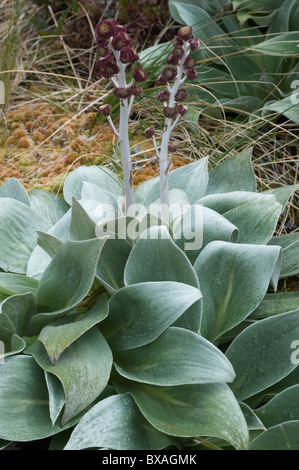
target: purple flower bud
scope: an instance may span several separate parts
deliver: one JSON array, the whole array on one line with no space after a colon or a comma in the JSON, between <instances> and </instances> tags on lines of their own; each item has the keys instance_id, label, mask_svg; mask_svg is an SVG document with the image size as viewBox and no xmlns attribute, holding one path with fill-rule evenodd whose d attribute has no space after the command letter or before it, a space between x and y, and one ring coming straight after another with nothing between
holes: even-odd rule
<instances>
[{"instance_id":1,"label":"purple flower bud","mask_svg":"<svg viewBox=\"0 0 299 470\"><path fill-rule=\"evenodd\" d=\"M171 51L167 57L167 64L174 66L177 66L179 62L179 58L175 56L173 52Z\"/></svg>"},{"instance_id":2,"label":"purple flower bud","mask_svg":"<svg viewBox=\"0 0 299 470\"><path fill-rule=\"evenodd\" d=\"M167 102L169 100L170 96L170 92L168 91L164 91L160 92L157 96L158 100L162 102Z\"/></svg>"},{"instance_id":3,"label":"purple flower bud","mask_svg":"<svg viewBox=\"0 0 299 470\"><path fill-rule=\"evenodd\" d=\"M137 67L133 72L132 77L133 75L134 80L138 82L145 82L147 80L147 76L145 72L141 67Z\"/></svg>"},{"instance_id":4,"label":"purple flower bud","mask_svg":"<svg viewBox=\"0 0 299 470\"><path fill-rule=\"evenodd\" d=\"M100 41L106 40L113 36L115 33L115 29L117 24L115 20L106 19L99 21L99 22L96 27L96 34L97 42L102 42Z\"/></svg>"},{"instance_id":5,"label":"purple flower bud","mask_svg":"<svg viewBox=\"0 0 299 470\"><path fill-rule=\"evenodd\" d=\"M164 116L167 118L171 118L172 119L176 117L178 113L176 109L177 108L168 107L170 106L165 106L163 109Z\"/></svg>"},{"instance_id":6,"label":"purple flower bud","mask_svg":"<svg viewBox=\"0 0 299 470\"><path fill-rule=\"evenodd\" d=\"M150 127L145 130L145 134L148 138L152 138L154 136L155 130L154 126L152 126Z\"/></svg>"},{"instance_id":7,"label":"purple flower bud","mask_svg":"<svg viewBox=\"0 0 299 470\"><path fill-rule=\"evenodd\" d=\"M131 92L129 88L121 87L115 87L113 91L115 96L120 99L126 99L131 97Z\"/></svg>"},{"instance_id":8,"label":"purple flower bud","mask_svg":"<svg viewBox=\"0 0 299 470\"><path fill-rule=\"evenodd\" d=\"M175 46L172 52L174 56L178 58L179 60L183 57L184 53L184 51L183 47L179 46Z\"/></svg>"},{"instance_id":9,"label":"purple flower bud","mask_svg":"<svg viewBox=\"0 0 299 470\"><path fill-rule=\"evenodd\" d=\"M165 67L161 75L167 82L171 81L175 79L177 75L177 70L175 68L171 67Z\"/></svg>"},{"instance_id":10,"label":"purple flower bud","mask_svg":"<svg viewBox=\"0 0 299 470\"><path fill-rule=\"evenodd\" d=\"M112 55L108 54L105 58L98 61L98 63L100 67L100 74L105 78L110 78L117 74L119 71L119 69Z\"/></svg>"},{"instance_id":11,"label":"purple flower bud","mask_svg":"<svg viewBox=\"0 0 299 470\"><path fill-rule=\"evenodd\" d=\"M197 61L189 56L188 56L184 62L183 66L184 66L185 69L189 69L194 68L197 62Z\"/></svg>"},{"instance_id":12,"label":"purple flower bud","mask_svg":"<svg viewBox=\"0 0 299 470\"><path fill-rule=\"evenodd\" d=\"M176 110L177 114L181 114L179 115L184 116L188 111L188 110L187 106L183 105L184 104L180 104L176 106Z\"/></svg>"},{"instance_id":13,"label":"purple flower bud","mask_svg":"<svg viewBox=\"0 0 299 470\"><path fill-rule=\"evenodd\" d=\"M193 38L189 40L190 49L193 51L197 51L199 48L199 39L197 38Z\"/></svg>"},{"instance_id":14,"label":"purple flower bud","mask_svg":"<svg viewBox=\"0 0 299 470\"><path fill-rule=\"evenodd\" d=\"M132 48L128 47L125 47L121 49L120 54L120 61L125 64L131 63L129 64L131 64L139 60L139 57L137 53Z\"/></svg>"},{"instance_id":15,"label":"purple flower bud","mask_svg":"<svg viewBox=\"0 0 299 470\"><path fill-rule=\"evenodd\" d=\"M111 114L111 105L107 104L108 105L103 105L99 107L99 111L103 116L107 116Z\"/></svg>"},{"instance_id":16,"label":"purple flower bud","mask_svg":"<svg viewBox=\"0 0 299 470\"><path fill-rule=\"evenodd\" d=\"M179 88L179 89L175 95L175 100L176 102L180 102L184 101L187 97L188 95L188 91L182 88Z\"/></svg>"},{"instance_id":17,"label":"purple flower bud","mask_svg":"<svg viewBox=\"0 0 299 470\"><path fill-rule=\"evenodd\" d=\"M160 86L167 85L167 79L161 74L157 80L156 83L157 86Z\"/></svg>"},{"instance_id":18,"label":"purple flower bud","mask_svg":"<svg viewBox=\"0 0 299 470\"><path fill-rule=\"evenodd\" d=\"M107 54L108 56L109 50L108 44L103 42L103 43L98 45L97 53L99 58L103 58L106 57Z\"/></svg>"},{"instance_id":19,"label":"purple flower bud","mask_svg":"<svg viewBox=\"0 0 299 470\"><path fill-rule=\"evenodd\" d=\"M175 36L173 40L173 41L175 47L178 46L183 46L184 44L184 40L179 36Z\"/></svg>"},{"instance_id":20,"label":"purple flower bud","mask_svg":"<svg viewBox=\"0 0 299 470\"><path fill-rule=\"evenodd\" d=\"M187 69L186 74L186 78L191 80L195 80L197 78L197 74L195 68L189 68L191 69Z\"/></svg>"},{"instance_id":21,"label":"purple flower bud","mask_svg":"<svg viewBox=\"0 0 299 470\"><path fill-rule=\"evenodd\" d=\"M133 84L133 86L132 84L130 88L129 86L129 89L131 96L140 97L142 95L143 91L143 89L137 85L135 84Z\"/></svg>"},{"instance_id":22,"label":"purple flower bud","mask_svg":"<svg viewBox=\"0 0 299 470\"><path fill-rule=\"evenodd\" d=\"M119 31L113 39L111 44L114 49L119 51L130 44L131 40L129 36L126 32L121 31L120 33Z\"/></svg>"},{"instance_id":23,"label":"purple flower bud","mask_svg":"<svg viewBox=\"0 0 299 470\"><path fill-rule=\"evenodd\" d=\"M192 27L188 26L184 26L179 29L177 36L184 41L186 41L193 38L193 32Z\"/></svg>"}]
</instances>

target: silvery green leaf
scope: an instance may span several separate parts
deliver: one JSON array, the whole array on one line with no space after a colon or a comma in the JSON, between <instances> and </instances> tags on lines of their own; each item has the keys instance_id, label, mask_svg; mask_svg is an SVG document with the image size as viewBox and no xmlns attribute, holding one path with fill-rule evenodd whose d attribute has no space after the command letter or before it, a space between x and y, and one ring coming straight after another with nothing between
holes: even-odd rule
<instances>
[{"instance_id":1,"label":"silvery green leaf","mask_svg":"<svg viewBox=\"0 0 299 470\"><path fill-rule=\"evenodd\" d=\"M250 431L255 430L264 430L266 429L262 422L258 417L256 411L257 410L252 410L246 403L242 402L239 403L239 404L244 416L245 417L248 428Z\"/></svg>"},{"instance_id":2,"label":"silvery green leaf","mask_svg":"<svg viewBox=\"0 0 299 470\"><path fill-rule=\"evenodd\" d=\"M185 253L189 260L190 260L193 264L202 248L212 241L217 240L229 241L236 242L238 238L238 228L218 213L208 208L198 204L196 204L188 209L181 218L174 223L173 230L173 236L176 243Z\"/></svg>"},{"instance_id":3,"label":"silvery green leaf","mask_svg":"<svg viewBox=\"0 0 299 470\"><path fill-rule=\"evenodd\" d=\"M103 335L94 327L86 332L70 345L61 355L54 366L50 360L42 343L37 340L31 347L27 348L27 352L32 355L39 365L42 368L47 372L54 374L60 381L63 387L66 399L64 411L62 419L62 425L77 415L91 404L101 393L107 385L110 375L112 364L112 353Z\"/></svg>"},{"instance_id":4,"label":"silvery green leaf","mask_svg":"<svg viewBox=\"0 0 299 470\"><path fill-rule=\"evenodd\" d=\"M61 196L53 194L47 191L39 189L33 189L28 195L30 203L32 210L42 217L49 221L52 225L56 224L65 214L69 210L69 206L65 200Z\"/></svg>"},{"instance_id":5,"label":"silvery green leaf","mask_svg":"<svg viewBox=\"0 0 299 470\"><path fill-rule=\"evenodd\" d=\"M142 235L136 242L129 256L124 273L125 285L136 284L141 282L172 281L183 283L199 288L198 280L195 272L187 256L174 242L165 226L153 226L145 232ZM176 326L186 328L196 332L199 330L201 318L201 302L199 301L190 307L177 321ZM142 265L139 259L143 260Z\"/></svg>"},{"instance_id":6,"label":"silvery green leaf","mask_svg":"<svg viewBox=\"0 0 299 470\"><path fill-rule=\"evenodd\" d=\"M116 217L117 212L113 205L108 203L106 204L101 204L99 201L90 199L80 199L78 202L83 208L88 215L91 220L98 224L103 224L112 219Z\"/></svg>"},{"instance_id":7,"label":"silvery green leaf","mask_svg":"<svg viewBox=\"0 0 299 470\"><path fill-rule=\"evenodd\" d=\"M104 245L96 269L96 276L105 287L110 294L112 294L117 290L124 287L124 272L127 261L132 247L130 243L123 239L111 239L109 237Z\"/></svg>"},{"instance_id":8,"label":"silvery green leaf","mask_svg":"<svg viewBox=\"0 0 299 470\"><path fill-rule=\"evenodd\" d=\"M145 234L137 240L130 253L125 270L125 286L142 282L163 281L174 281L189 284L195 287L199 287L196 274L190 262L185 254L174 242L165 226L156 226L147 230L148 239ZM139 262L142 258L142 263Z\"/></svg>"},{"instance_id":9,"label":"silvery green leaf","mask_svg":"<svg viewBox=\"0 0 299 470\"><path fill-rule=\"evenodd\" d=\"M34 212L29 206L22 203L15 199L4 197L0 199L0 217L1 221L0 232L0 242L1 246L0 259L0 267L6 271L18 273L22 274L26 272L27 264L29 258L36 244L36 230L48 231L52 225Z\"/></svg>"},{"instance_id":10,"label":"silvery green leaf","mask_svg":"<svg viewBox=\"0 0 299 470\"><path fill-rule=\"evenodd\" d=\"M107 297L104 295L97 301L95 305L90 311L81 313L72 313L44 327L41 331L37 339L42 342L52 363L56 363L63 351L88 330L103 320L108 315L108 308Z\"/></svg>"},{"instance_id":11,"label":"silvery green leaf","mask_svg":"<svg viewBox=\"0 0 299 470\"><path fill-rule=\"evenodd\" d=\"M226 355L232 364L236 374L236 379L230 386L239 400L243 400L262 391L278 382L291 373L298 366L297 361L292 361L292 353L297 352L292 349L293 341L297 341L299 337L299 310L281 314L261 320L248 327L235 338L227 350Z\"/></svg>"},{"instance_id":12,"label":"silvery green leaf","mask_svg":"<svg viewBox=\"0 0 299 470\"><path fill-rule=\"evenodd\" d=\"M238 244L219 241L214 241L205 247L200 254L194 264L194 268L197 273L204 299L201 329L202 335L212 341L218 338L224 333L243 321L253 312L264 298L277 265L280 261L280 249L261 245Z\"/></svg>"},{"instance_id":13,"label":"silvery green leaf","mask_svg":"<svg viewBox=\"0 0 299 470\"><path fill-rule=\"evenodd\" d=\"M63 191L64 197L67 203L72 204L72 199L74 198L80 201L83 183L84 181L92 183L97 185L104 190L109 191L116 196L122 196L123 192L121 181L119 179L116 174L107 168L91 165L93 166L82 166L69 173L65 179Z\"/></svg>"},{"instance_id":14,"label":"silvery green leaf","mask_svg":"<svg viewBox=\"0 0 299 470\"><path fill-rule=\"evenodd\" d=\"M11 344L9 350L5 349L5 345L4 347L0 347L0 365L4 363L5 359L6 358L10 356L16 355L20 353L25 350L26 346L25 340L16 334L13 334L11 338Z\"/></svg>"},{"instance_id":15,"label":"silvery green leaf","mask_svg":"<svg viewBox=\"0 0 299 470\"><path fill-rule=\"evenodd\" d=\"M62 245L43 273L38 286L37 295L38 314L32 318L28 327L28 334L35 334L50 321L54 319L61 314L65 313L76 307L87 295L93 284L98 259L105 240L95 239L83 241L69 241Z\"/></svg>"},{"instance_id":16,"label":"silvery green leaf","mask_svg":"<svg viewBox=\"0 0 299 470\"><path fill-rule=\"evenodd\" d=\"M38 287L38 280L23 275L12 273L0 273L0 293L7 295L21 294L31 292L35 294Z\"/></svg>"},{"instance_id":17,"label":"silvery green leaf","mask_svg":"<svg viewBox=\"0 0 299 470\"><path fill-rule=\"evenodd\" d=\"M128 382L126 387L133 397L142 413L149 422L160 431L175 436L185 437L206 436L221 438L229 442L237 449L248 449L248 428L243 414L237 401L229 387L224 383L161 387L143 384L134 387L134 382Z\"/></svg>"},{"instance_id":18,"label":"silvery green leaf","mask_svg":"<svg viewBox=\"0 0 299 470\"><path fill-rule=\"evenodd\" d=\"M235 376L232 366L220 350L201 336L191 331L180 328L170 327L154 341L144 346L126 351L120 351L115 354L115 366L117 371L123 376L131 380L149 384L166 386L192 384L231 382L234 380Z\"/></svg>"},{"instance_id":19,"label":"silvery green leaf","mask_svg":"<svg viewBox=\"0 0 299 470\"><path fill-rule=\"evenodd\" d=\"M299 420L299 385L294 385L284 390L276 395L264 405L255 410L256 415L261 419L266 428L269 428L288 421L292 421Z\"/></svg>"},{"instance_id":20,"label":"silvery green leaf","mask_svg":"<svg viewBox=\"0 0 299 470\"><path fill-rule=\"evenodd\" d=\"M238 242L240 243L267 244L273 235L275 231L279 218L283 209L282 205L276 201L272 202L271 200L262 200L257 205L256 201L250 201L234 208L222 215L226 218L239 229L239 233Z\"/></svg>"},{"instance_id":21,"label":"silvery green leaf","mask_svg":"<svg viewBox=\"0 0 299 470\"><path fill-rule=\"evenodd\" d=\"M264 298L257 308L250 316L250 318L255 319L259 319L268 317L282 313L284 313L298 309L299 303L299 291L287 291L289 292L284 292L270 293L266 294Z\"/></svg>"},{"instance_id":22,"label":"silvery green leaf","mask_svg":"<svg viewBox=\"0 0 299 470\"><path fill-rule=\"evenodd\" d=\"M45 378L48 390L49 396L49 411L52 424L54 426L65 404L65 396L62 384L56 376L48 372L45 372Z\"/></svg>"},{"instance_id":23,"label":"silvery green leaf","mask_svg":"<svg viewBox=\"0 0 299 470\"><path fill-rule=\"evenodd\" d=\"M59 248L63 245L63 241L55 237L49 233L38 231L37 232L37 242L39 247L40 247L52 258L55 256Z\"/></svg>"},{"instance_id":24,"label":"silvery green leaf","mask_svg":"<svg viewBox=\"0 0 299 470\"><path fill-rule=\"evenodd\" d=\"M206 157L199 160L169 172L168 177L168 182L169 190L176 189L182 189L187 195L191 204L195 202L199 199L204 196L208 183L209 176L208 171L208 158ZM155 202L160 196L160 178L158 177L147 192L143 193L144 199L142 202L147 206ZM148 182L146 186L149 186Z\"/></svg>"},{"instance_id":25,"label":"silvery green leaf","mask_svg":"<svg viewBox=\"0 0 299 470\"><path fill-rule=\"evenodd\" d=\"M251 162L252 152L252 148L250 148L221 162L209 172L209 183L205 195L220 193L228 193L232 191L243 191L256 192L257 186L255 176Z\"/></svg>"},{"instance_id":26,"label":"silvery green leaf","mask_svg":"<svg viewBox=\"0 0 299 470\"><path fill-rule=\"evenodd\" d=\"M118 450L154 450L161 449L175 444L175 440L166 434L160 432L148 423L139 411L137 406L132 398L128 393L112 396L100 401L88 411L80 421L74 430L64 450L76 450L92 448L106 448Z\"/></svg>"},{"instance_id":27,"label":"silvery green leaf","mask_svg":"<svg viewBox=\"0 0 299 470\"><path fill-rule=\"evenodd\" d=\"M17 294L10 297L3 301L0 307L0 338L5 344L7 351L10 351L11 338L15 334L21 337L25 335L29 321L33 315L37 312L36 307L36 300L34 295L31 292L23 294Z\"/></svg>"},{"instance_id":28,"label":"silvery green leaf","mask_svg":"<svg viewBox=\"0 0 299 470\"><path fill-rule=\"evenodd\" d=\"M111 298L109 302L109 316L101 323L100 328L112 349L117 351L135 348L149 343L154 340L173 323L192 305L201 298L201 293L199 289L190 285L177 282L167 281L162 282L145 282L124 287L116 292Z\"/></svg>"},{"instance_id":29,"label":"silvery green leaf","mask_svg":"<svg viewBox=\"0 0 299 470\"><path fill-rule=\"evenodd\" d=\"M0 190L0 198L9 198L17 200L22 203L28 206L30 205L29 200L28 194L23 186L16 178L12 177L8 181L1 185Z\"/></svg>"},{"instance_id":30,"label":"silvery green leaf","mask_svg":"<svg viewBox=\"0 0 299 470\"><path fill-rule=\"evenodd\" d=\"M108 204L112 205L115 209L115 210L119 210L119 206L118 201L116 195L102 188L98 185L93 183L84 181L82 186L81 195L80 199L89 199L96 200L103 204Z\"/></svg>"},{"instance_id":31,"label":"silvery green leaf","mask_svg":"<svg viewBox=\"0 0 299 470\"><path fill-rule=\"evenodd\" d=\"M272 237L269 242L269 245L278 246L282 247L282 262L280 276L282 278L288 277L299 273L299 233L295 232L290 234Z\"/></svg>"},{"instance_id":32,"label":"silvery green leaf","mask_svg":"<svg viewBox=\"0 0 299 470\"><path fill-rule=\"evenodd\" d=\"M299 184L295 184L293 185L289 185L280 187L273 189L267 190L260 194L268 195L266 194L271 194L275 196L276 200L285 208L286 205L291 196L297 191L299 190ZM299 111L298 113L298 124L299 122Z\"/></svg>"},{"instance_id":33,"label":"silvery green leaf","mask_svg":"<svg viewBox=\"0 0 299 470\"><path fill-rule=\"evenodd\" d=\"M20 355L6 358L5 363L1 364L0 385L0 438L13 441L28 441L45 438L61 431L59 423L53 426L49 414L49 401L48 392L43 371L31 356Z\"/></svg>"},{"instance_id":34,"label":"silvery green leaf","mask_svg":"<svg viewBox=\"0 0 299 470\"><path fill-rule=\"evenodd\" d=\"M249 450L281 450L279 451L288 450L299 450L299 420L294 421L288 421L272 427L262 433L256 438L251 442Z\"/></svg>"},{"instance_id":35,"label":"silvery green leaf","mask_svg":"<svg viewBox=\"0 0 299 470\"><path fill-rule=\"evenodd\" d=\"M27 275L37 279L40 279L44 271L51 261L51 256L48 255L40 246L36 246L33 250L28 260L26 273ZM59 239L64 242L68 240L69 234L69 229L71 218L71 208L66 213L47 233L52 236Z\"/></svg>"},{"instance_id":36,"label":"silvery green leaf","mask_svg":"<svg viewBox=\"0 0 299 470\"><path fill-rule=\"evenodd\" d=\"M86 240L91 239L96 237L95 232L96 223L90 217L79 202L75 199L73 199L71 211L71 218L69 230L69 239L75 241Z\"/></svg>"},{"instance_id":37,"label":"silvery green leaf","mask_svg":"<svg viewBox=\"0 0 299 470\"><path fill-rule=\"evenodd\" d=\"M275 194L270 194L267 190L261 193L257 193L248 191L230 191L232 192L222 193L209 194L197 201L197 203L213 210L222 215L235 208L246 203L252 202L257 205L263 201L275 202L276 199Z\"/></svg>"}]
</instances>

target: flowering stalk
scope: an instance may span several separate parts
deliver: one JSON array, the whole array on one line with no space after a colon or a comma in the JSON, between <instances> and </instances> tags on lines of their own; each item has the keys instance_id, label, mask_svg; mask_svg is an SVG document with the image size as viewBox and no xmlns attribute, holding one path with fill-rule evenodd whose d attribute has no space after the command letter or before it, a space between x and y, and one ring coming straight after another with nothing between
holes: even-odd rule
<instances>
[{"instance_id":1,"label":"flowering stalk","mask_svg":"<svg viewBox=\"0 0 299 470\"><path fill-rule=\"evenodd\" d=\"M121 26L114 20L110 20L106 19L99 22L96 28L96 34L98 50L100 75L105 78L110 78L114 86L113 92L120 101L120 111L119 130L117 130L113 123L110 115L111 109L111 105L105 105L100 108L101 114L107 117L112 129L119 140L122 162L124 181L125 207L127 213L130 206L134 204L134 189L128 123L135 97L139 97L142 93L142 88L136 84L145 81L147 77L143 69L137 66L133 72L133 78L130 83L127 83L126 75L129 68L139 60L139 56L130 46L131 40L126 31L125 27Z\"/></svg>"},{"instance_id":2,"label":"flowering stalk","mask_svg":"<svg viewBox=\"0 0 299 470\"><path fill-rule=\"evenodd\" d=\"M171 162L170 154L178 148L175 144L170 142L170 136L180 117L185 115L188 110L182 103L188 95L187 90L180 88L186 79L195 79L197 75L194 67L197 62L189 56L190 51L198 50L199 45L199 41L193 37L192 27L184 26L179 29L178 33L174 39L174 47L168 56L167 61L168 65L162 72L157 82L157 85L167 85L167 90L163 91L158 94L158 98L164 105L163 111L165 120L160 151L158 148L156 141L153 127L146 130L146 136L152 137L159 162L160 170L160 197L162 213L162 217L168 219L167 209L169 204L168 189L168 173L170 168Z\"/></svg>"}]
</instances>

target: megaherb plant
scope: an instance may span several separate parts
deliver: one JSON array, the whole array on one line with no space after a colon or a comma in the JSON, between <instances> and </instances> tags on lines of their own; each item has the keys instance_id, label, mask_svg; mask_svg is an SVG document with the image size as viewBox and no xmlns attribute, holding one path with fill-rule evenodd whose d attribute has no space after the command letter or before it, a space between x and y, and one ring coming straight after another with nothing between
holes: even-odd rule
<instances>
[{"instance_id":1,"label":"megaherb plant","mask_svg":"<svg viewBox=\"0 0 299 470\"><path fill-rule=\"evenodd\" d=\"M298 123L299 119L297 92L298 86L298 71L299 9L297 0L237 0L230 2L223 0L169 0L170 14L175 21L193 26L195 36L201 40L200 51L196 54L198 77L195 82L193 107L197 107L198 112L215 116L221 119L224 113L227 117L241 115L253 120L275 118L280 114Z\"/></svg>"},{"instance_id":2,"label":"megaherb plant","mask_svg":"<svg viewBox=\"0 0 299 470\"><path fill-rule=\"evenodd\" d=\"M11 442L25 442L49 438L49 449L181 450L299 448L299 394L298 357L299 325L298 292L276 292L279 279L299 272L298 233L275 237L275 226L288 200L298 185L258 193L249 149L222 161L209 172L207 157L168 173L169 220L162 219L159 177L143 183L135 190L134 201L127 212L123 206L124 185L117 175L105 167L80 167L66 176L62 198L41 190L33 190L28 194L14 177L0 188L0 290L1 294L0 335L2 353L0 368L0 436L3 449Z\"/></svg>"}]
</instances>

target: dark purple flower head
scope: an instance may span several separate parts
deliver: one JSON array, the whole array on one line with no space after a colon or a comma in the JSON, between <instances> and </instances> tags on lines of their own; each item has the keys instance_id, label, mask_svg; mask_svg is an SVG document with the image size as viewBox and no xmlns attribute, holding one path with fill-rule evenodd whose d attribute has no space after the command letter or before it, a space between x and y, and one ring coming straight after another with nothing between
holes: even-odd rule
<instances>
[{"instance_id":1,"label":"dark purple flower head","mask_svg":"<svg viewBox=\"0 0 299 470\"><path fill-rule=\"evenodd\" d=\"M105 78L110 78L117 74L119 71L119 69L112 55L108 54L105 58L99 60L98 63L100 67L100 74Z\"/></svg>"},{"instance_id":2,"label":"dark purple flower head","mask_svg":"<svg viewBox=\"0 0 299 470\"><path fill-rule=\"evenodd\" d=\"M99 22L96 27L96 33L97 43L101 43L101 41L106 40L113 36L115 34L115 30L117 23L115 20L108 19L104 19Z\"/></svg>"},{"instance_id":3,"label":"dark purple flower head","mask_svg":"<svg viewBox=\"0 0 299 470\"><path fill-rule=\"evenodd\" d=\"M176 102L180 102L184 101L187 97L188 95L188 91L182 88L179 88L176 94L175 95L175 100Z\"/></svg>"},{"instance_id":4,"label":"dark purple flower head","mask_svg":"<svg viewBox=\"0 0 299 470\"><path fill-rule=\"evenodd\" d=\"M173 51L171 51L167 57L167 64L174 66L177 66L179 62L179 58L174 55Z\"/></svg>"},{"instance_id":5,"label":"dark purple flower head","mask_svg":"<svg viewBox=\"0 0 299 470\"><path fill-rule=\"evenodd\" d=\"M190 69L195 67L197 61L191 57L189 55L184 62L184 64L183 64L185 69Z\"/></svg>"},{"instance_id":6,"label":"dark purple flower head","mask_svg":"<svg viewBox=\"0 0 299 470\"><path fill-rule=\"evenodd\" d=\"M103 58L107 56L109 52L109 48L108 44L103 42L103 43L98 45L97 53L99 58Z\"/></svg>"},{"instance_id":7,"label":"dark purple flower head","mask_svg":"<svg viewBox=\"0 0 299 470\"><path fill-rule=\"evenodd\" d=\"M127 46L130 44L131 40L129 36L126 32L120 31L122 32L118 32L114 37L111 44L114 49L118 51Z\"/></svg>"},{"instance_id":8,"label":"dark purple flower head","mask_svg":"<svg viewBox=\"0 0 299 470\"><path fill-rule=\"evenodd\" d=\"M120 61L125 64L131 63L129 64L131 64L139 60L139 57L135 50L130 47L125 47L121 49L120 54Z\"/></svg>"},{"instance_id":9,"label":"dark purple flower head","mask_svg":"<svg viewBox=\"0 0 299 470\"><path fill-rule=\"evenodd\" d=\"M170 92L168 91L164 91L160 92L157 96L158 100L162 102L167 102L169 100L170 96Z\"/></svg>"},{"instance_id":10,"label":"dark purple flower head","mask_svg":"<svg viewBox=\"0 0 299 470\"><path fill-rule=\"evenodd\" d=\"M103 105L99 107L99 111L103 116L107 116L111 114L111 106L108 104L104 105Z\"/></svg>"},{"instance_id":11,"label":"dark purple flower head","mask_svg":"<svg viewBox=\"0 0 299 470\"><path fill-rule=\"evenodd\" d=\"M177 151L180 147L181 143L176 141L172 141L170 142L169 143L168 148L169 152L173 152Z\"/></svg>"},{"instance_id":12,"label":"dark purple flower head","mask_svg":"<svg viewBox=\"0 0 299 470\"><path fill-rule=\"evenodd\" d=\"M175 47L183 46L184 45L184 41L180 36L176 35L173 39L173 43Z\"/></svg>"},{"instance_id":13,"label":"dark purple flower head","mask_svg":"<svg viewBox=\"0 0 299 470\"><path fill-rule=\"evenodd\" d=\"M165 67L161 75L167 82L171 81L175 79L177 75L177 70L175 68L171 67Z\"/></svg>"},{"instance_id":14,"label":"dark purple flower head","mask_svg":"<svg viewBox=\"0 0 299 470\"><path fill-rule=\"evenodd\" d=\"M115 87L113 91L115 96L120 99L126 99L131 97L131 93L130 88L120 87Z\"/></svg>"},{"instance_id":15,"label":"dark purple flower head","mask_svg":"<svg viewBox=\"0 0 299 470\"><path fill-rule=\"evenodd\" d=\"M138 82L145 82L147 80L147 76L145 72L141 67L137 67L133 72L132 77L133 75L134 80Z\"/></svg>"},{"instance_id":16,"label":"dark purple flower head","mask_svg":"<svg viewBox=\"0 0 299 470\"><path fill-rule=\"evenodd\" d=\"M176 46L174 47L172 52L174 56L178 58L179 60L183 57L184 53L184 51L183 47L179 46Z\"/></svg>"},{"instance_id":17,"label":"dark purple flower head","mask_svg":"<svg viewBox=\"0 0 299 470\"><path fill-rule=\"evenodd\" d=\"M176 111L178 115L179 113L181 116L185 115L188 111L188 110L187 106L186 106L182 104L178 104L176 107Z\"/></svg>"},{"instance_id":18,"label":"dark purple flower head","mask_svg":"<svg viewBox=\"0 0 299 470\"><path fill-rule=\"evenodd\" d=\"M193 38L189 40L190 49L193 51L197 51L199 48L199 39L197 38Z\"/></svg>"},{"instance_id":19,"label":"dark purple flower head","mask_svg":"<svg viewBox=\"0 0 299 470\"><path fill-rule=\"evenodd\" d=\"M171 118L171 119L176 117L178 113L176 109L176 108L171 107L167 106L166 105L163 109L164 116L167 118Z\"/></svg>"},{"instance_id":20,"label":"dark purple flower head","mask_svg":"<svg viewBox=\"0 0 299 470\"><path fill-rule=\"evenodd\" d=\"M129 89L131 96L140 97L142 95L143 91L143 89L136 84L133 84L133 86L132 84L130 88L129 86Z\"/></svg>"},{"instance_id":21,"label":"dark purple flower head","mask_svg":"<svg viewBox=\"0 0 299 470\"><path fill-rule=\"evenodd\" d=\"M156 86L160 86L167 85L167 79L161 74L157 80L156 82Z\"/></svg>"},{"instance_id":22,"label":"dark purple flower head","mask_svg":"<svg viewBox=\"0 0 299 470\"><path fill-rule=\"evenodd\" d=\"M149 138L153 137L154 136L155 130L154 126L152 126L148 128L145 131L145 135Z\"/></svg>"},{"instance_id":23,"label":"dark purple flower head","mask_svg":"<svg viewBox=\"0 0 299 470\"><path fill-rule=\"evenodd\" d=\"M197 78L197 74L195 68L189 68L188 70L187 68L186 74L186 78L191 80L195 80Z\"/></svg>"},{"instance_id":24,"label":"dark purple flower head","mask_svg":"<svg viewBox=\"0 0 299 470\"><path fill-rule=\"evenodd\" d=\"M188 26L184 26L180 28L177 35L181 40L186 41L193 38L193 32L192 27Z\"/></svg>"}]
</instances>

